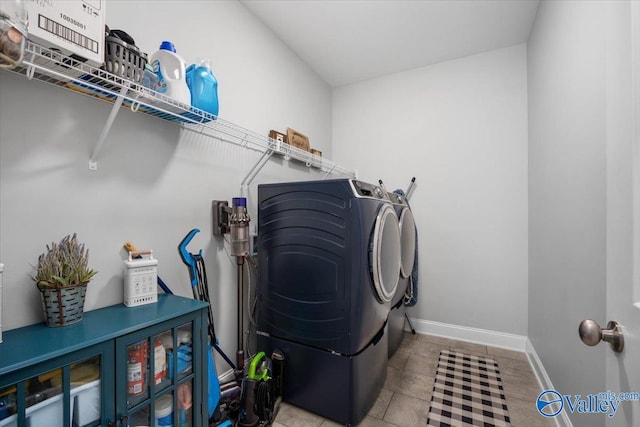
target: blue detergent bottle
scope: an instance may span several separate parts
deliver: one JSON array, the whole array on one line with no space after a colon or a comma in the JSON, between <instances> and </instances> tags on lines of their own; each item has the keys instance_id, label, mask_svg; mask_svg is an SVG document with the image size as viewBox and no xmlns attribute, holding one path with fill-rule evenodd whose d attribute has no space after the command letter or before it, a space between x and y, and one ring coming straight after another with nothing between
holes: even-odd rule
<instances>
[{"instance_id":1,"label":"blue detergent bottle","mask_svg":"<svg viewBox=\"0 0 640 427\"><path fill-rule=\"evenodd\" d=\"M206 59L201 61L200 65L193 64L188 67L186 71L186 81L191 93L191 104L192 106L205 111L213 115L218 116L219 108L217 89L217 81L211 71L209 60Z\"/></svg>"}]
</instances>

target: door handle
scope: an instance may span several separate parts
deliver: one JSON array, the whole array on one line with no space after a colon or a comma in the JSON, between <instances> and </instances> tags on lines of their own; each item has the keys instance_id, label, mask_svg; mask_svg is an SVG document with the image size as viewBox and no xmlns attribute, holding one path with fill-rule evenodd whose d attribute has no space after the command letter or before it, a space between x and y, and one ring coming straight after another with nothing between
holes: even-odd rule
<instances>
[{"instance_id":1,"label":"door handle","mask_svg":"<svg viewBox=\"0 0 640 427\"><path fill-rule=\"evenodd\" d=\"M595 321L588 319L581 321L579 328L579 334L581 339L586 345L593 346L597 345L601 341L608 342L614 352L619 353L623 351L624 347L624 339L621 325L615 321L609 321L607 325L607 329L602 329Z\"/></svg>"}]
</instances>

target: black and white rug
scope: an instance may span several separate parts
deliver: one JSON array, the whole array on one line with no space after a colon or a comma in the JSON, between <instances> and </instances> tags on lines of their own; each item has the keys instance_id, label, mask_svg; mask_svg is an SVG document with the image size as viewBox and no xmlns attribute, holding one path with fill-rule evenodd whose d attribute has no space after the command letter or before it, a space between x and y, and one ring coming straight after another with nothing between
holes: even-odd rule
<instances>
[{"instance_id":1,"label":"black and white rug","mask_svg":"<svg viewBox=\"0 0 640 427\"><path fill-rule=\"evenodd\" d=\"M446 350L441 350L435 378L432 398L426 426L433 427L473 426L494 427L511 426L505 396L497 363L492 359Z\"/></svg>"}]
</instances>

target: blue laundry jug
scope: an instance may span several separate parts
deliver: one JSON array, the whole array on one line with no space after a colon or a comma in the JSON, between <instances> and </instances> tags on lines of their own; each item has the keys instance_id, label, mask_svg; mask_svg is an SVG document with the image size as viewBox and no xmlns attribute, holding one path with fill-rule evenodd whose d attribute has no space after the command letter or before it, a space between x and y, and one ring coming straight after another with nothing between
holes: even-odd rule
<instances>
[{"instance_id":1,"label":"blue laundry jug","mask_svg":"<svg viewBox=\"0 0 640 427\"><path fill-rule=\"evenodd\" d=\"M191 104L192 106L205 111L213 115L217 116L219 111L219 107L217 91L217 81L211 71L209 60L202 60L199 66L192 64L186 69L186 81L191 93Z\"/></svg>"}]
</instances>

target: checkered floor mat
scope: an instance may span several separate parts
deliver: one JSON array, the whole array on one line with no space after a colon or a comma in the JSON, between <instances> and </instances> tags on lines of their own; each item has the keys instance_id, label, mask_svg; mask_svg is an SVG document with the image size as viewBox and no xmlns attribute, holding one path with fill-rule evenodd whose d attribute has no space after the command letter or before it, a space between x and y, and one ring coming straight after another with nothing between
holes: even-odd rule
<instances>
[{"instance_id":1,"label":"checkered floor mat","mask_svg":"<svg viewBox=\"0 0 640 427\"><path fill-rule=\"evenodd\" d=\"M434 383L433 394L427 420L427 427L481 426L486 427L502 427L511 425L497 363L492 359L445 350L441 350Z\"/></svg>"}]
</instances>

